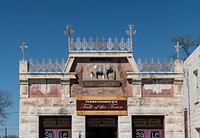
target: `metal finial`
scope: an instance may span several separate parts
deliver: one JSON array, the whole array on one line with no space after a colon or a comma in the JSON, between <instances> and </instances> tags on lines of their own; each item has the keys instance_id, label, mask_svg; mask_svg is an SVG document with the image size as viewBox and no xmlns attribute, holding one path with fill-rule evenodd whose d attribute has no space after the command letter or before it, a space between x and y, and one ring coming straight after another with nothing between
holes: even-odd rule
<instances>
[{"instance_id":1,"label":"metal finial","mask_svg":"<svg viewBox=\"0 0 200 138\"><path fill-rule=\"evenodd\" d=\"M74 31L73 29L72 31L72 28L70 24L66 25L66 30L65 28L64 34L68 36L68 47L70 52L70 49L72 49L71 44L71 33L75 32Z\"/></svg>"},{"instance_id":2,"label":"metal finial","mask_svg":"<svg viewBox=\"0 0 200 138\"><path fill-rule=\"evenodd\" d=\"M177 59L179 59L179 53L180 49L182 46L181 47L178 41L176 45L177 46L173 46L176 48L177 55Z\"/></svg>"},{"instance_id":3,"label":"metal finial","mask_svg":"<svg viewBox=\"0 0 200 138\"><path fill-rule=\"evenodd\" d=\"M130 24L129 26L128 24L129 30L126 30L126 34L129 35L129 47L131 47L131 51L132 51L133 43L132 45L132 40L133 34L134 36L136 34L136 30L133 30L134 26L135 25Z\"/></svg>"},{"instance_id":4,"label":"metal finial","mask_svg":"<svg viewBox=\"0 0 200 138\"><path fill-rule=\"evenodd\" d=\"M70 34L74 32L74 30L72 30L72 28L70 24L69 24L67 25L66 26L66 30L65 28L64 34L68 36L69 37L72 35Z\"/></svg>"},{"instance_id":5,"label":"metal finial","mask_svg":"<svg viewBox=\"0 0 200 138\"><path fill-rule=\"evenodd\" d=\"M134 26L135 25L129 24L131 25L128 25L129 30L126 30L126 34L130 36L131 37L136 34L136 30L133 30Z\"/></svg>"},{"instance_id":6,"label":"metal finial","mask_svg":"<svg viewBox=\"0 0 200 138\"><path fill-rule=\"evenodd\" d=\"M25 54L26 50L28 47L25 42L22 42L22 45L20 47L22 50L23 60L25 60Z\"/></svg>"}]
</instances>

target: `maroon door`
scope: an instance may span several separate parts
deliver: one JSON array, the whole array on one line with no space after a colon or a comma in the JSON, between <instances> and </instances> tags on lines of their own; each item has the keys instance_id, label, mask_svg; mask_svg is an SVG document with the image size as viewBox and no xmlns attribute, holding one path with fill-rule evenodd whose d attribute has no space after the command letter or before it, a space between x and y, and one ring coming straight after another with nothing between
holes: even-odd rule
<instances>
[{"instance_id":1,"label":"maroon door","mask_svg":"<svg viewBox=\"0 0 200 138\"><path fill-rule=\"evenodd\" d=\"M164 138L163 133L163 129L136 129L135 133L134 138Z\"/></svg>"},{"instance_id":2,"label":"maroon door","mask_svg":"<svg viewBox=\"0 0 200 138\"><path fill-rule=\"evenodd\" d=\"M43 138L71 138L71 134L70 131L71 133L70 129L45 129L45 130L44 134L45 132L44 136L46 136Z\"/></svg>"},{"instance_id":3,"label":"maroon door","mask_svg":"<svg viewBox=\"0 0 200 138\"><path fill-rule=\"evenodd\" d=\"M118 133L117 132L117 116L87 116L86 119L86 138L117 138Z\"/></svg>"}]
</instances>

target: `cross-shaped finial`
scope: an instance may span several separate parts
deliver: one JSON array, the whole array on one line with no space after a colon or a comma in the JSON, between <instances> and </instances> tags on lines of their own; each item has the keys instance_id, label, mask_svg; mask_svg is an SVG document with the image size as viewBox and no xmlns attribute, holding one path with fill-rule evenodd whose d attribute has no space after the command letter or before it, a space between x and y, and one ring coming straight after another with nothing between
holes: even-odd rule
<instances>
[{"instance_id":1,"label":"cross-shaped finial","mask_svg":"<svg viewBox=\"0 0 200 138\"><path fill-rule=\"evenodd\" d=\"M178 41L176 45L177 46L173 46L176 48L177 55L177 59L179 59L179 53L180 49L182 46L181 47Z\"/></svg>"},{"instance_id":2,"label":"cross-shaped finial","mask_svg":"<svg viewBox=\"0 0 200 138\"><path fill-rule=\"evenodd\" d=\"M66 30L65 28L64 34L68 36L69 37L72 35L70 34L74 32L74 30L72 30L72 28L70 24L69 24L67 25L66 26Z\"/></svg>"},{"instance_id":3,"label":"cross-shaped finial","mask_svg":"<svg viewBox=\"0 0 200 138\"><path fill-rule=\"evenodd\" d=\"M20 47L22 50L23 60L25 60L25 54L26 50L28 47L25 42L22 42L22 45Z\"/></svg>"},{"instance_id":4,"label":"cross-shaped finial","mask_svg":"<svg viewBox=\"0 0 200 138\"><path fill-rule=\"evenodd\" d=\"M136 34L136 30L133 31L133 29L134 25L130 24L129 26L128 24L129 30L126 30L126 34L130 36L131 37Z\"/></svg>"}]
</instances>

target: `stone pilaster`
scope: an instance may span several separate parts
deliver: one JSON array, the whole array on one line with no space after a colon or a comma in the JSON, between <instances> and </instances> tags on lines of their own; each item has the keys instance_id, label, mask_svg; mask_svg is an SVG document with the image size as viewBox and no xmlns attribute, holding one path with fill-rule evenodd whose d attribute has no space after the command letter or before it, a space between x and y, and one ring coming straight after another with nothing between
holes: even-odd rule
<instances>
[{"instance_id":1,"label":"stone pilaster","mask_svg":"<svg viewBox=\"0 0 200 138\"><path fill-rule=\"evenodd\" d=\"M19 62L19 73L27 73L28 71L28 62L26 60L22 60L20 61Z\"/></svg>"},{"instance_id":2,"label":"stone pilaster","mask_svg":"<svg viewBox=\"0 0 200 138\"><path fill-rule=\"evenodd\" d=\"M28 80L26 79L22 79L24 80L20 80L20 97L26 97L26 99L29 95L28 92Z\"/></svg>"},{"instance_id":3,"label":"stone pilaster","mask_svg":"<svg viewBox=\"0 0 200 138\"><path fill-rule=\"evenodd\" d=\"M131 116L119 116L118 119L118 137L121 138L132 138L132 132L131 127L132 129L131 120Z\"/></svg>"},{"instance_id":4,"label":"stone pilaster","mask_svg":"<svg viewBox=\"0 0 200 138\"><path fill-rule=\"evenodd\" d=\"M63 98L68 97L70 97L70 79L62 79L61 82L62 89L61 93L62 91L62 96Z\"/></svg>"},{"instance_id":5,"label":"stone pilaster","mask_svg":"<svg viewBox=\"0 0 200 138\"><path fill-rule=\"evenodd\" d=\"M85 123L85 116L72 116L72 137L75 138L79 138L79 135L81 135L81 138L85 138L86 137L85 130L86 130L85 125L86 121Z\"/></svg>"},{"instance_id":6,"label":"stone pilaster","mask_svg":"<svg viewBox=\"0 0 200 138\"><path fill-rule=\"evenodd\" d=\"M133 78L132 81L132 87L133 97L140 97L141 99L142 95L142 91L141 88L142 82L140 78Z\"/></svg>"}]
</instances>

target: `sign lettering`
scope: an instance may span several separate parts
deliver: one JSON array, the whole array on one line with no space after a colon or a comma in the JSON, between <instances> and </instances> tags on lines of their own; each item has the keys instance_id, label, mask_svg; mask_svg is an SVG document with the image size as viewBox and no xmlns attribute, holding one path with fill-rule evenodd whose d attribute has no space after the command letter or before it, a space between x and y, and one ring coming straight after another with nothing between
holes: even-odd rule
<instances>
[{"instance_id":1,"label":"sign lettering","mask_svg":"<svg viewBox=\"0 0 200 138\"><path fill-rule=\"evenodd\" d=\"M81 100L77 101L77 110L127 110L127 102L126 100L112 101L114 102L110 101L106 101L106 102L103 100L97 100L99 101L92 103L94 102L89 102L84 100Z\"/></svg>"},{"instance_id":2,"label":"sign lettering","mask_svg":"<svg viewBox=\"0 0 200 138\"><path fill-rule=\"evenodd\" d=\"M127 100L125 96L97 96L80 96L78 97L77 98L77 114L80 115L113 115L127 115Z\"/></svg>"},{"instance_id":3,"label":"sign lettering","mask_svg":"<svg viewBox=\"0 0 200 138\"><path fill-rule=\"evenodd\" d=\"M60 135L59 138L68 138L68 132L66 131L60 131L59 134Z\"/></svg>"},{"instance_id":4,"label":"sign lettering","mask_svg":"<svg viewBox=\"0 0 200 138\"><path fill-rule=\"evenodd\" d=\"M45 134L45 138L53 138L53 132L51 131L46 131Z\"/></svg>"}]
</instances>

